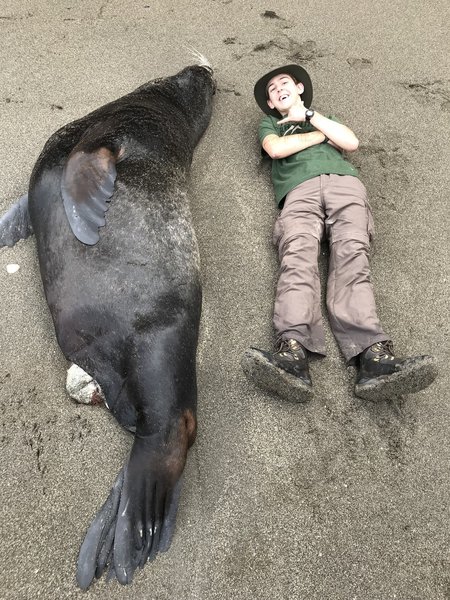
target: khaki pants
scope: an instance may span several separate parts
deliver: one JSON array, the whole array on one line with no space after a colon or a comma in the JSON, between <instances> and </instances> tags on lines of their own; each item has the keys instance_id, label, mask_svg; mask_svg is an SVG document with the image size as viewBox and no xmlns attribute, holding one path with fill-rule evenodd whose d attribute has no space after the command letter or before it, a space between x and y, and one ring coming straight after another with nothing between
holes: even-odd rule
<instances>
[{"instance_id":1,"label":"khaki pants","mask_svg":"<svg viewBox=\"0 0 450 600\"><path fill-rule=\"evenodd\" d=\"M278 339L295 339L311 352L325 355L325 342L320 303L320 283L318 269L318 256L322 237L326 232L330 247L330 260L327 287L327 305L331 328L345 358L349 360L374 343L390 338L383 331L377 316L370 275L369 258L370 241L374 232L373 220L364 185L356 176L319 175L299 185L287 195L284 206L275 224L273 239L279 250L280 270L274 309L274 324Z\"/></svg>"}]
</instances>

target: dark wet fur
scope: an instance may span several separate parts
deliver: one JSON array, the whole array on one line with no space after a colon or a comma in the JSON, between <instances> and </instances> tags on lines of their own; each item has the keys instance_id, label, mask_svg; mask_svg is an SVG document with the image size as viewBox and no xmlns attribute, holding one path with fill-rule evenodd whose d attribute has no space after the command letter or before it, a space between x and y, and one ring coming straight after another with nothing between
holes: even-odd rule
<instances>
[{"instance_id":1,"label":"dark wet fur","mask_svg":"<svg viewBox=\"0 0 450 600\"><path fill-rule=\"evenodd\" d=\"M107 500L93 522L79 553L77 581L84 590L107 569L123 584L130 583L135 569L168 548L174 530L180 480L189 446L194 442L196 427L196 352L201 305L198 251L186 196L187 177L193 152L210 119L214 84L210 71L194 65L169 78L153 81L59 130L48 140L33 170L29 190L29 214L37 242L41 274L58 341L65 357L87 371L101 385L110 409L121 425L136 432L131 453ZM89 153L103 146L118 156L115 190L106 217L106 226L100 229L100 242L90 247L77 240L69 227L61 196L61 179L68 157L75 147Z\"/></svg>"}]
</instances>

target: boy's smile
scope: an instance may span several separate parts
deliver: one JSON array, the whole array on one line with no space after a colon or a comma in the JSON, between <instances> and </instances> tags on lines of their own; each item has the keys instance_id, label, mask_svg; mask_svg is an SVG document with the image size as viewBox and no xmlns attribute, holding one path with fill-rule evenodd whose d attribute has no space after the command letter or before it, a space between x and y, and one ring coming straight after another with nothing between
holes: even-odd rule
<instances>
[{"instance_id":1,"label":"boy's smile","mask_svg":"<svg viewBox=\"0 0 450 600\"><path fill-rule=\"evenodd\" d=\"M303 91L303 85L300 83L296 84L290 75L285 74L281 74L272 78L267 85L268 105L271 109L276 109L283 115L288 114L290 108L300 99L300 95Z\"/></svg>"}]
</instances>

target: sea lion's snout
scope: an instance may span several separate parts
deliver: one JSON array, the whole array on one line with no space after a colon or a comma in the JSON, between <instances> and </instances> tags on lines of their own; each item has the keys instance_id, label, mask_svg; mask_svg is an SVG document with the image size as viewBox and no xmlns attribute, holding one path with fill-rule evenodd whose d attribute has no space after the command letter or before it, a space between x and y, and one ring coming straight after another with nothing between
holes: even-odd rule
<instances>
[{"instance_id":1,"label":"sea lion's snout","mask_svg":"<svg viewBox=\"0 0 450 600\"><path fill-rule=\"evenodd\" d=\"M208 59L202 54L192 47L188 47L188 49L193 55L197 60L197 64L196 66L200 67L206 71L210 77L213 84L213 89L212 93L215 94L217 85L216 81L214 77L214 71L212 66Z\"/></svg>"},{"instance_id":2,"label":"sea lion's snout","mask_svg":"<svg viewBox=\"0 0 450 600\"><path fill-rule=\"evenodd\" d=\"M182 111L185 121L191 128L191 134L194 145L196 145L206 129L209 123L212 112L212 100L216 90L216 82L213 76L213 70L210 64L206 60L202 63L189 66L184 69L174 76L172 80L177 97L177 104Z\"/></svg>"}]
</instances>

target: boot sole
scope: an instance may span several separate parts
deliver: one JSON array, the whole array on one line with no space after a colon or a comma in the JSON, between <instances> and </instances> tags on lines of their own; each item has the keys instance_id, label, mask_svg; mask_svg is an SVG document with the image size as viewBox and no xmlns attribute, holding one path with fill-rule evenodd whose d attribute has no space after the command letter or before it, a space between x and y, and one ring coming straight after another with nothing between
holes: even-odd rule
<instances>
[{"instance_id":1,"label":"boot sole","mask_svg":"<svg viewBox=\"0 0 450 600\"><path fill-rule=\"evenodd\" d=\"M406 363L402 370L395 373L374 378L360 384L355 384L355 395L363 399L375 402L377 401L393 399L409 394L418 392L429 386L435 379L438 373L436 361L434 357L430 356L422 356L412 359Z\"/></svg>"},{"instance_id":2,"label":"boot sole","mask_svg":"<svg viewBox=\"0 0 450 600\"><path fill-rule=\"evenodd\" d=\"M247 378L265 391L273 392L282 398L291 402L300 403L306 402L312 398L313 394L312 386L271 363L261 352L255 349L250 349L245 351L241 359L241 366Z\"/></svg>"}]
</instances>

